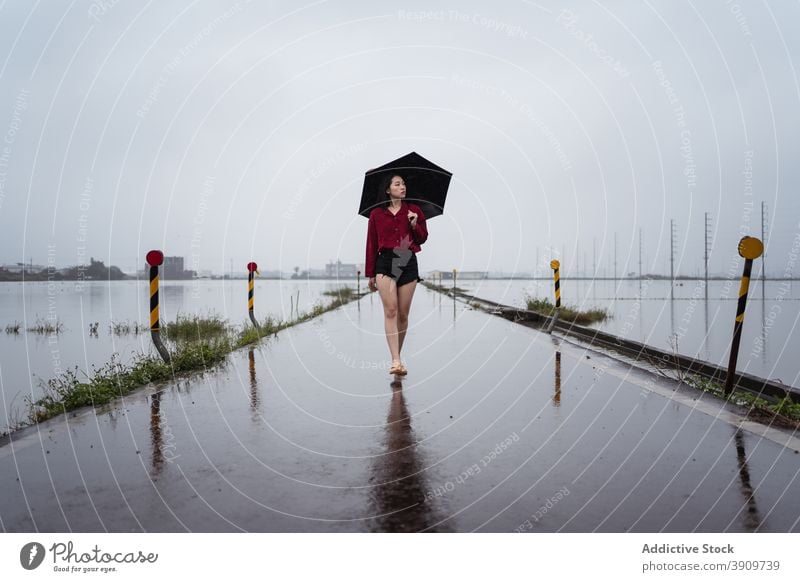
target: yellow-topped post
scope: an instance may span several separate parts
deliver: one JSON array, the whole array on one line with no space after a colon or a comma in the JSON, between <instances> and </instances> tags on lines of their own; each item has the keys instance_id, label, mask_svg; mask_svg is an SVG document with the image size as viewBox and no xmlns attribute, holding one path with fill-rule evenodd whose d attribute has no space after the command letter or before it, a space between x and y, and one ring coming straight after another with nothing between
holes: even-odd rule
<instances>
[{"instance_id":1,"label":"yellow-topped post","mask_svg":"<svg viewBox=\"0 0 800 582\"><path fill-rule=\"evenodd\" d=\"M739 241L738 252L745 260L740 286L731 348L728 369L724 387L725 396L732 392L734 382L740 342L748 293L753 260L763 255L763 242L757 238L746 236Z\"/></svg>"},{"instance_id":2,"label":"yellow-topped post","mask_svg":"<svg viewBox=\"0 0 800 582\"><path fill-rule=\"evenodd\" d=\"M551 268L553 269L554 275L555 299L555 303L556 309L559 309L561 305L560 277L560 262L557 260L552 260L550 263Z\"/></svg>"},{"instance_id":3,"label":"yellow-topped post","mask_svg":"<svg viewBox=\"0 0 800 582\"><path fill-rule=\"evenodd\" d=\"M558 318L561 304L560 277L560 262L555 259L550 262L550 266L553 270L555 297L555 309L546 332L551 333Z\"/></svg>"}]
</instances>

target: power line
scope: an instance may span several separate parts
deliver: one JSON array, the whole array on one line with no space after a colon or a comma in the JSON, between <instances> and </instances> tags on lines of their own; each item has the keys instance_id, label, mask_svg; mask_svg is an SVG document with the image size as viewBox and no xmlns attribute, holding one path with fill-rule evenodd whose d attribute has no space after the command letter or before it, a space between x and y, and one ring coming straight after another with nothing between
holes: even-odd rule
<instances>
[{"instance_id":1,"label":"power line","mask_svg":"<svg viewBox=\"0 0 800 582\"><path fill-rule=\"evenodd\" d=\"M765 262L766 254L767 241L766 210L766 204L763 200L761 203L761 235L764 251L761 257L761 277L762 281L765 281L766 275L766 260Z\"/></svg>"}]
</instances>

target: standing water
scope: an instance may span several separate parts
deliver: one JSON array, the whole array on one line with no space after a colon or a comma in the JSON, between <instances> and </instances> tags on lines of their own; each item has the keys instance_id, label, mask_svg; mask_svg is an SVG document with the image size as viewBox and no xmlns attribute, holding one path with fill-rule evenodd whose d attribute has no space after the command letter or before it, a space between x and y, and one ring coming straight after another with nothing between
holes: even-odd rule
<instances>
[{"instance_id":1,"label":"standing water","mask_svg":"<svg viewBox=\"0 0 800 582\"><path fill-rule=\"evenodd\" d=\"M26 418L25 398L34 400L42 394L41 383L77 366L82 373L104 365L117 353L120 362L129 362L136 353L156 353L149 335L149 281L81 282L65 281L61 282L0 282L0 372L0 434L15 421ZM160 288L160 314L162 324L175 320L177 316L216 315L234 325L247 325L247 280L203 280L183 281L162 281ZM316 304L329 302L334 298L323 296L324 292L347 286L356 288L356 281L314 280L263 280L256 283L254 312L260 321L268 316L288 320L310 310ZM39 324L56 323L63 325L57 334L27 331ZM136 323L142 331L135 333ZM112 331L111 325L122 324ZM96 333L89 332L96 325Z\"/></svg>"},{"instance_id":2,"label":"standing water","mask_svg":"<svg viewBox=\"0 0 800 582\"><path fill-rule=\"evenodd\" d=\"M562 304L587 309L600 308L609 311L610 318L591 327L629 339L727 367L738 296L738 281L709 281L707 290L704 280L678 280L672 289L669 280L578 280L561 278ZM796 333L800 319L800 283L787 281L754 281L750 288L737 370L777 381L800 387L800 334ZM517 307L525 307L525 296L553 299L553 282L545 280L457 280L457 286L478 297Z\"/></svg>"}]
</instances>

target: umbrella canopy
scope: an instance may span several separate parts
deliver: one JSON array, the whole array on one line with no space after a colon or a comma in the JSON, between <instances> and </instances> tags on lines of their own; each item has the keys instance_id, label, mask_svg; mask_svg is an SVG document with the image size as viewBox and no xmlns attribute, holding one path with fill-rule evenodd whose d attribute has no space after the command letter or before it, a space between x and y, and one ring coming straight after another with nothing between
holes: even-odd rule
<instances>
[{"instance_id":1,"label":"umbrella canopy","mask_svg":"<svg viewBox=\"0 0 800 582\"><path fill-rule=\"evenodd\" d=\"M366 172L359 211L360 215L368 218L372 209L385 200L383 193L378 192L382 181L389 173L396 172L404 178L406 185L406 201L411 202L418 205L427 219L443 214L443 210L448 189L452 174L419 155L415 151L375 169Z\"/></svg>"}]
</instances>

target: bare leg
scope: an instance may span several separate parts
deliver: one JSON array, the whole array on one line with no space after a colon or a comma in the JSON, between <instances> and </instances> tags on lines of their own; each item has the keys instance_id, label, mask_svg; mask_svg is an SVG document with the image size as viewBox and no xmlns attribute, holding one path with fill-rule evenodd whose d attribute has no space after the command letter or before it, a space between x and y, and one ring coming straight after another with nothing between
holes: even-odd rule
<instances>
[{"instance_id":1,"label":"bare leg","mask_svg":"<svg viewBox=\"0 0 800 582\"><path fill-rule=\"evenodd\" d=\"M397 320L399 340L398 343L398 354L401 352L408 326L409 314L414 292L418 281L412 281L397 288L398 300L398 311Z\"/></svg>"},{"instance_id":2,"label":"bare leg","mask_svg":"<svg viewBox=\"0 0 800 582\"><path fill-rule=\"evenodd\" d=\"M396 283L391 277L382 274L378 274L376 278L379 293L383 304L384 312L384 324L387 341L393 363L400 361L399 345L398 340L398 299Z\"/></svg>"}]
</instances>

